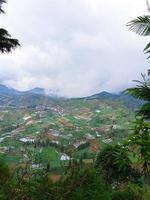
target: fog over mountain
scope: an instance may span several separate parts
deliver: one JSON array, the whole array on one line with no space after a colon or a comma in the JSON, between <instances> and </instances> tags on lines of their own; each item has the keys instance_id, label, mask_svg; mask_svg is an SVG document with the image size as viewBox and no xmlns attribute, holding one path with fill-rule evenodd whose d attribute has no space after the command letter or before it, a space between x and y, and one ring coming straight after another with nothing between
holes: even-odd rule
<instances>
[{"instance_id":1,"label":"fog over mountain","mask_svg":"<svg viewBox=\"0 0 150 200\"><path fill-rule=\"evenodd\" d=\"M58 95L69 97L79 97L91 95L101 91L118 92L132 85L132 80L140 78L140 72L146 73L148 66L146 58L142 51L148 41L148 39L136 35L128 30L126 23L138 16L146 13L146 6L145 1L141 0L124 1L114 0L62 0L51 0L39 1L37 5L37 0L9 0L4 6L7 15L0 15L0 20L1 26L8 29L12 35L18 38L22 46L10 55L0 55L0 83L19 90L29 90L35 87L45 88L46 90L57 91Z\"/></svg>"}]
</instances>

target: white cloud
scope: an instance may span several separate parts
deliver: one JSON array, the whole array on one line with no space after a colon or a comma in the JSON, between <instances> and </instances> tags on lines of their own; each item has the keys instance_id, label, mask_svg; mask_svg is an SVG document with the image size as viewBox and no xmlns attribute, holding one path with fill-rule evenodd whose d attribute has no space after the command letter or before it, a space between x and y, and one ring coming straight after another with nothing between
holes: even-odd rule
<instances>
[{"instance_id":1,"label":"white cloud","mask_svg":"<svg viewBox=\"0 0 150 200\"><path fill-rule=\"evenodd\" d=\"M148 64L142 52L144 45L148 42L147 39L140 37L129 31L125 25L130 20L139 15L145 14L146 6L144 0L121 0L55 0L45 0L44 2L35 0L9 0L5 7L7 14L0 16L0 22L2 26L7 28L11 34L20 39L22 47L9 55L2 55L0 58L0 82L19 89L24 90L34 87L45 87L46 89L57 90L61 96L85 96L103 90L117 92L131 85L131 81L139 76L140 72L145 72Z\"/></svg>"}]
</instances>

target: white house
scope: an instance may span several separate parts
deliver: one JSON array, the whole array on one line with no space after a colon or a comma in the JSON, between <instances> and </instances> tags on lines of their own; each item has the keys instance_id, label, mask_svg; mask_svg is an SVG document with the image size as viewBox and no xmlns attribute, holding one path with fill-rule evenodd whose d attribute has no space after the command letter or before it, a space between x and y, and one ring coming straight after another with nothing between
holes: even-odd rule
<instances>
[{"instance_id":1,"label":"white house","mask_svg":"<svg viewBox=\"0 0 150 200\"><path fill-rule=\"evenodd\" d=\"M66 154L62 154L60 160L62 161L66 161L72 159Z\"/></svg>"}]
</instances>

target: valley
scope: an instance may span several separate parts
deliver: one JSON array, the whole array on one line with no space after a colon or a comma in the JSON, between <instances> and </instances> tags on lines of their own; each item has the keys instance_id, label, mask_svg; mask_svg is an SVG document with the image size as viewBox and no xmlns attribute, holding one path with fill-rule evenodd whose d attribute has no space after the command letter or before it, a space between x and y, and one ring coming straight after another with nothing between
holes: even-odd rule
<instances>
[{"instance_id":1,"label":"valley","mask_svg":"<svg viewBox=\"0 0 150 200\"><path fill-rule=\"evenodd\" d=\"M54 99L42 105L32 106L0 106L0 152L2 157L12 170L15 168L26 166L31 170L45 170L54 174L60 174L64 171L64 167L68 165L70 160L74 159L87 165L91 164L93 161L97 152L103 147L109 144L114 144L119 143L131 132L132 124L134 120L134 113L131 109L126 107L120 99L115 99L111 98L107 99L99 98L84 98L80 99ZM40 98L47 99L47 97L38 96Z\"/></svg>"}]
</instances>

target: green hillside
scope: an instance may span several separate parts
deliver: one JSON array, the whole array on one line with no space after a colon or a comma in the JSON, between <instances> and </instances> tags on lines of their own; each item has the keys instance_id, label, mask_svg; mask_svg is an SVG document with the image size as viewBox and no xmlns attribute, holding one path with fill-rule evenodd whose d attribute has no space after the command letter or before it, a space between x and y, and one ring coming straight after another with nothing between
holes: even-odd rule
<instances>
[{"instance_id":1,"label":"green hillside","mask_svg":"<svg viewBox=\"0 0 150 200\"><path fill-rule=\"evenodd\" d=\"M0 114L0 150L9 165L24 163L30 164L31 166L35 164L41 167L44 167L50 163L57 170L61 170L61 156L65 154L66 155L76 159L84 158L87 159L94 159L95 154L104 146L109 143L118 143L131 132L131 124L134 118L134 114L131 109L126 108L121 101L109 99L110 100L90 99L72 99L68 100L54 101L48 105L40 105L34 108L18 107L19 108L9 107L1 107Z\"/></svg>"}]
</instances>

